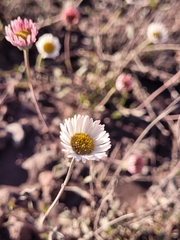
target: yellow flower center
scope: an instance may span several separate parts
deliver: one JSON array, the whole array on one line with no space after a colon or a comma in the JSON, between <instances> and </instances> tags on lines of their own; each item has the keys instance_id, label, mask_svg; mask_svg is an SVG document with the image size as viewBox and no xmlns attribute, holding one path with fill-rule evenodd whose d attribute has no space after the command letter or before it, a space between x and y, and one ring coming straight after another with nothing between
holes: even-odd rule
<instances>
[{"instance_id":1,"label":"yellow flower center","mask_svg":"<svg viewBox=\"0 0 180 240\"><path fill-rule=\"evenodd\" d=\"M20 37L24 39L25 40L28 38L26 37L32 33L28 30L21 30L17 32L16 31L15 35Z\"/></svg>"},{"instance_id":2,"label":"yellow flower center","mask_svg":"<svg viewBox=\"0 0 180 240\"><path fill-rule=\"evenodd\" d=\"M71 144L73 151L80 155L84 155L91 154L94 149L95 145L94 147L94 142L92 138L88 135L84 133L78 133L74 134L71 138Z\"/></svg>"},{"instance_id":3,"label":"yellow flower center","mask_svg":"<svg viewBox=\"0 0 180 240\"><path fill-rule=\"evenodd\" d=\"M53 52L55 47L53 43L49 42L45 43L43 47L45 52L48 53L52 53Z\"/></svg>"},{"instance_id":4,"label":"yellow flower center","mask_svg":"<svg viewBox=\"0 0 180 240\"><path fill-rule=\"evenodd\" d=\"M155 38L160 39L161 39L161 33L159 32L154 32L153 34Z\"/></svg>"}]
</instances>

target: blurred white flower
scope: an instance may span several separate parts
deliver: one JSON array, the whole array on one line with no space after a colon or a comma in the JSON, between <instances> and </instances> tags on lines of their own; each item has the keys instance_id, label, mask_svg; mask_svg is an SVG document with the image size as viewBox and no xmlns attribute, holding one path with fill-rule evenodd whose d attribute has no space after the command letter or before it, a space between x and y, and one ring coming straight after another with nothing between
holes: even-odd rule
<instances>
[{"instance_id":1,"label":"blurred white flower","mask_svg":"<svg viewBox=\"0 0 180 240\"><path fill-rule=\"evenodd\" d=\"M61 143L64 148L63 150L66 154L67 152L67 157L76 159L76 161L81 161L85 163L87 159L88 160L99 160L103 157L107 156L106 152L111 146L109 135L104 129L104 125L100 124L100 120L93 121L93 119L88 116L76 115L72 118L66 119L64 124L60 124L61 131L60 134Z\"/></svg>"},{"instance_id":2,"label":"blurred white flower","mask_svg":"<svg viewBox=\"0 0 180 240\"><path fill-rule=\"evenodd\" d=\"M147 29L147 36L150 42L155 44L160 43L166 42L168 38L168 31L166 27L161 23L156 23L154 22L150 24L149 25Z\"/></svg>"},{"instance_id":3,"label":"blurred white flower","mask_svg":"<svg viewBox=\"0 0 180 240\"><path fill-rule=\"evenodd\" d=\"M59 54L60 48L61 50L61 45L58 38L49 33L48 33L41 36L36 43L36 46L38 51L42 58L56 58Z\"/></svg>"}]
</instances>

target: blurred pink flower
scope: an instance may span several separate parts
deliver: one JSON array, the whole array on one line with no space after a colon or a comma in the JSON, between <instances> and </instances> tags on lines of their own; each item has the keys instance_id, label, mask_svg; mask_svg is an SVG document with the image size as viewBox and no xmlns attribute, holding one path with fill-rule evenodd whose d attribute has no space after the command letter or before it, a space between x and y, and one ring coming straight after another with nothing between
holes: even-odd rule
<instances>
[{"instance_id":1,"label":"blurred pink flower","mask_svg":"<svg viewBox=\"0 0 180 240\"><path fill-rule=\"evenodd\" d=\"M132 76L129 74L122 73L116 80L115 86L118 91L123 92L130 92L128 91L132 90Z\"/></svg>"},{"instance_id":2,"label":"blurred pink flower","mask_svg":"<svg viewBox=\"0 0 180 240\"><path fill-rule=\"evenodd\" d=\"M77 9L73 8L65 8L62 12L62 19L66 25L74 25L78 24L80 17L80 15Z\"/></svg>"},{"instance_id":3,"label":"blurred pink flower","mask_svg":"<svg viewBox=\"0 0 180 240\"><path fill-rule=\"evenodd\" d=\"M143 161L141 157L141 156L135 154L131 154L133 155L130 155L127 161L127 169L129 173L134 174L140 173L142 169L143 165Z\"/></svg>"},{"instance_id":4,"label":"blurred pink flower","mask_svg":"<svg viewBox=\"0 0 180 240\"><path fill-rule=\"evenodd\" d=\"M5 31L6 35L5 38L13 45L19 48L20 50L27 49L31 48L32 44L36 41L36 37L38 33L36 25L31 19L29 20L26 19L26 17L23 21L19 16L18 18L12 21L11 22L8 26L5 26Z\"/></svg>"}]
</instances>

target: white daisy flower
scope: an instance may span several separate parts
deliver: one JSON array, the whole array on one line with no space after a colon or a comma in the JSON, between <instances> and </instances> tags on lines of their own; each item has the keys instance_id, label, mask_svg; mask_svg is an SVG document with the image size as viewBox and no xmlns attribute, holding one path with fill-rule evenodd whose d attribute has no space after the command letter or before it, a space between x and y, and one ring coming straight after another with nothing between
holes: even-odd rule
<instances>
[{"instance_id":1,"label":"white daisy flower","mask_svg":"<svg viewBox=\"0 0 180 240\"><path fill-rule=\"evenodd\" d=\"M165 26L161 23L156 23L154 22L150 24L147 29L147 36L150 42L155 43L153 44L162 43L166 41L167 41L168 37L168 32Z\"/></svg>"},{"instance_id":2,"label":"white daisy flower","mask_svg":"<svg viewBox=\"0 0 180 240\"><path fill-rule=\"evenodd\" d=\"M40 54L42 58L56 58L59 54L60 48L61 50L61 45L58 38L49 33L48 33L41 36L36 43L36 45L37 49Z\"/></svg>"},{"instance_id":3,"label":"white daisy flower","mask_svg":"<svg viewBox=\"0 0 180 240\"><path fill-rule=\"evenodd\" d=\"M75 158L77 162L78 161L82 160L82 162L86 163L86 160L99 160L103 157L107 156L106 152L111 146L109 135L104 129L104 125L100 124L100 120L93 121L93 119L88 116L76 115L72 118L66 119L64 124L60 124L61 131L60 134L61 143L64 148L63 150L67 155L67 157L71 158Z\"/></svg>"}]
</instances>

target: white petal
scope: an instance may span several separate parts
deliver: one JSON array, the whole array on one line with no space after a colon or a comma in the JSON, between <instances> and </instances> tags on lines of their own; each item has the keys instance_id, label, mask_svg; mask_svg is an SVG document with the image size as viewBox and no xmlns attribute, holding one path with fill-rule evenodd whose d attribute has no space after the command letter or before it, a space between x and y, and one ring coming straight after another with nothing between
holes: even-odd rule
<instances>
[{"instance_id":1,"label":"white petal","mask_svg":"<svg viewBox=\"0 0 180 240\"><path fill-rule=\"evenodd\" d=\"M104 129L104 125L100 124L100 123L99 119L93 122L93 119L88 116L75 115L73 118L66 119L64 124L60 124L61 132L60 130L60 135L61 143L63 147L63 151L67 153L68 157L71 157L76 159L76 161L81 161L85 163L87 159L88 160L99 160L103 157L107 156L106 152L111 146L110 142L109 135ZM77 153L73 151L71 144L71 137L76 133L83 133L87 134L92 137L93 140L95 145L95 148L93 152L87 155L77 154Z\"/></svg>"}]
</instances>

